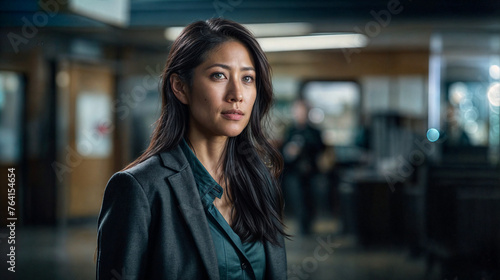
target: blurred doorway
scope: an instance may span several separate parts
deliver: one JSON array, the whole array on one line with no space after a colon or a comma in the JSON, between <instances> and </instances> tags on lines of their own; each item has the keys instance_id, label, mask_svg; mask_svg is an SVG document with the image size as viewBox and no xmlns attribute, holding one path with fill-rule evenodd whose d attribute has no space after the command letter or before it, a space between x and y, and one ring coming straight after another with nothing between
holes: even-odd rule
<instances>
[{"instance_id":1,"label":"blurred doorway","mask_svg":"<svg viewBox=\"0 0 500 280\"><path fill-rule=\"evenodd\" d=\"M64 61L60 63L59 70L56 75L56 81L58 93L58 107L58 158L59 168L55 168L57 177L60 183L59 192L59 200L62 218L70 221L88 218L95 218L99 213L103 192L107 182L114 170L114 143L113 138L114 132L113 109L114 83L114 74L111 68L106 65Z\"/></svg>"}]
</instances>

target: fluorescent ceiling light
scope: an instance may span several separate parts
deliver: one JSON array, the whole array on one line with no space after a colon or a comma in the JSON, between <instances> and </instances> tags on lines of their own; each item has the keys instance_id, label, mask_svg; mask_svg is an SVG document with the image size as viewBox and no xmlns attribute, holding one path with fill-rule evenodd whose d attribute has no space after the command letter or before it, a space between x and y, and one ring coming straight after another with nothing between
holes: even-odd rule
<instances>
[{"instance_id":1,"label":"fluorescent ceiling light","mask_svg":"<svg viewBox=\"0 0 500 280\"><path fill-rule=\"evenodd\" d=\"M253 24L243 24L257 37L285 36L294 36L305 35L310 34L313 30L313 26L308 23L296 22L294 23L275 23ZM167 40L173 41L177 38L184 28L185 27L170 27L165 29L164 35Z\"/></svg>"},{"instance_id":2,"label":"fluorescent ceiling light","mask_svg":"<svg viewBox=\"0 0 500 280\"><path fill-rule=\"evenodd\" d=\"M271 24L250 24L246 25L254 34L265 52L277 52L286 51L309 50L330 49L347 48L358 48L366 46L368 42L368 38L364 34L344 33L329 33L308 35L312 29L312 25L305 23L273 23ZM165 29L165 36L167 40L174 41L185 27L170 27Z\"/></svg>"},{"instance_id":3,"label":"fluorescent ceiling light","mask_svg":"<svg viewBox=\"0 0 500 280\"><path fill-rule=\"evenodd\" d=\"M309 50L330 49L349 48L358 48L366 46L368 42L368 38L362 34L339 33L339 34L318 35L304 36L282 37L260 38L257 39L262 48L266 52L272 52L288 51Z\"/></svg>"},{"instance_id":4,"label":"fluorescent ceiling light","mask_svg":"<svg viewBox=\"0 0 500 280\"><path fill-rule=\"evenodd\" d=\"M296 23L277 23L255 24L245 24L244 26L248 28L256 37L261 37L284 36L294 36L305 35L309 34L313 32L313 28L311 24L298 22Z\"/></svg>"},{"instance_id":5,"label":"fluorescent ceiling light","mask_svg":"<svg viewBox=\"0 0 500 280\"><path fill-rule=\"evenodd\" d=\"M164 34L165 38L170 41L175 41L175 40L180 34L184 28L185 27L169 27L165 29Z\"/></svg>"}]
</instances>

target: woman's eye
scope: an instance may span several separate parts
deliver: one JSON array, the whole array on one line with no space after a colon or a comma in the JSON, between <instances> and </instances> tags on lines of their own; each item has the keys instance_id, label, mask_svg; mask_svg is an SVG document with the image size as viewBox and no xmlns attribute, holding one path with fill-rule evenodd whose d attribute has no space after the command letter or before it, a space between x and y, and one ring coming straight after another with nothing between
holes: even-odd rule
<instances>
[{"instance_id":1,"label":"woman's eye","mask_svg":"<svg viewBox=\"0 0 500 280\"><path fill-rule=\"evenodd\" d=\"M222 73L215 73L212 75L215 79L219 80L225 78L224 74Z\"/></svg>"},{"instance_id":2,"label":"woman's eye","mask_svg":"<svg viewBox=\"0 0 500 280\"><path fill-rule=\"evenodd\" d=\"M246 82L249 83L253 82L254 78L250 76L246 76L242 79Z\"/></svg>"}]
</instances>

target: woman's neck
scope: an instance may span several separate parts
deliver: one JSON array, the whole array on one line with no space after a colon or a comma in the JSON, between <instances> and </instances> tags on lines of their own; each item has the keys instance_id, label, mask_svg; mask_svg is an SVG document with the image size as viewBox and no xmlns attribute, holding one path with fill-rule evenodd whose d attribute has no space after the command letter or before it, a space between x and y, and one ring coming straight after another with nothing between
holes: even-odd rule
<instances>
[{"instance_id":1,"label":"woman's neck","mask_svg":"<svg viewBox=\"0 0 500 280\"><path fill-rule=\"evenodd\" d=\"M198 159L214 179L219 182L221 178L222 172L222 161L223 159L225 146L228 139L227 137L214 137L208 138L204 136L197 133L191 131L189 134L189 142L193 151Z\"/></svg>"}]
</instances>

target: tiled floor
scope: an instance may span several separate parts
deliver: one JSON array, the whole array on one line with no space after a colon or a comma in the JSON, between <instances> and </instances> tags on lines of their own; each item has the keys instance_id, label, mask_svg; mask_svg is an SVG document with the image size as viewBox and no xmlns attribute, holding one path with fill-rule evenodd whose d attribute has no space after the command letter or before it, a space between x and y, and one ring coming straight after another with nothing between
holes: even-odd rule
<instances>
[{"instance_id":1,"label":"tiled floor","mask_svg":"<svg viewBox=\"0 0 500 280\"><path fill-rule=\"evenodd\" d=\"M315 224L315 234L306 237L302 236L295 236L293 240L287 241L287 253L289 268L288 278L292 280L299 279L336 279L340 280L361 279L382 279L386 280L395 279L438 279L436 270L433 277L424 277L425 269L425 263L423 259L411 258L408 252L400 248L383 248L366 250L359 248L353 238L338 235L335 221L326 220ZM15 279L60 280L64 279L79 280L95 279L95 267L93 258L96 242L96 230L95 225L71 227L64 230L59 230L51 228L18 228L17 233L17 253L16 278L5 277L2 275L13 276L12 272L6 275L6 268L2 267L0 274L0 279ZM295 228L293 222L288 221L289 229L293 234ZM6 242L0 242L2 253L6 250Z\"/></svg>"},{"instance_id":2,"label":"tiled floor","mask_svg":"<svg viewBox=\"0 0 500 280\"><path fill-rule=\"evenodd\" d=\"M392 279L439 279L435 276L425 277L425 260L411 258L406 251L399 249L377 249L365 250L357 249L352 240L348 238L337 238L333 237L329 241L330 235L315 235L316 239L310 238L298 238L293 242L288 242L288 253L289 279L340 279L344 280L359 279L381 280ZM324 243L331 243L332 251L327 253L326 249L319 249L324 247ZM319 258L315 251L321 252Z\"/></svg>"},{"instance_id":3,"label":"tiled floor","mask_svg":"<svg viewBox=\"0 0 500 280\"><path fill-rule=\"evenodd\" d=\"M291 240L287 242L288 274L288 279L349 280L360 279L375 280L400 279L409 280L413 279L417 280L430 280L439 279L437 269L432 270L431 275L426 275L426 267L424 258L411 257L409 251L397 246L363 249L357 243L353 236L340 236L336 221L322 220L314 225L314 234L307 236L296 236ZM289 220L288 225L291 231L295 231L293 222Z\"/></svg>"}]
</instances>

